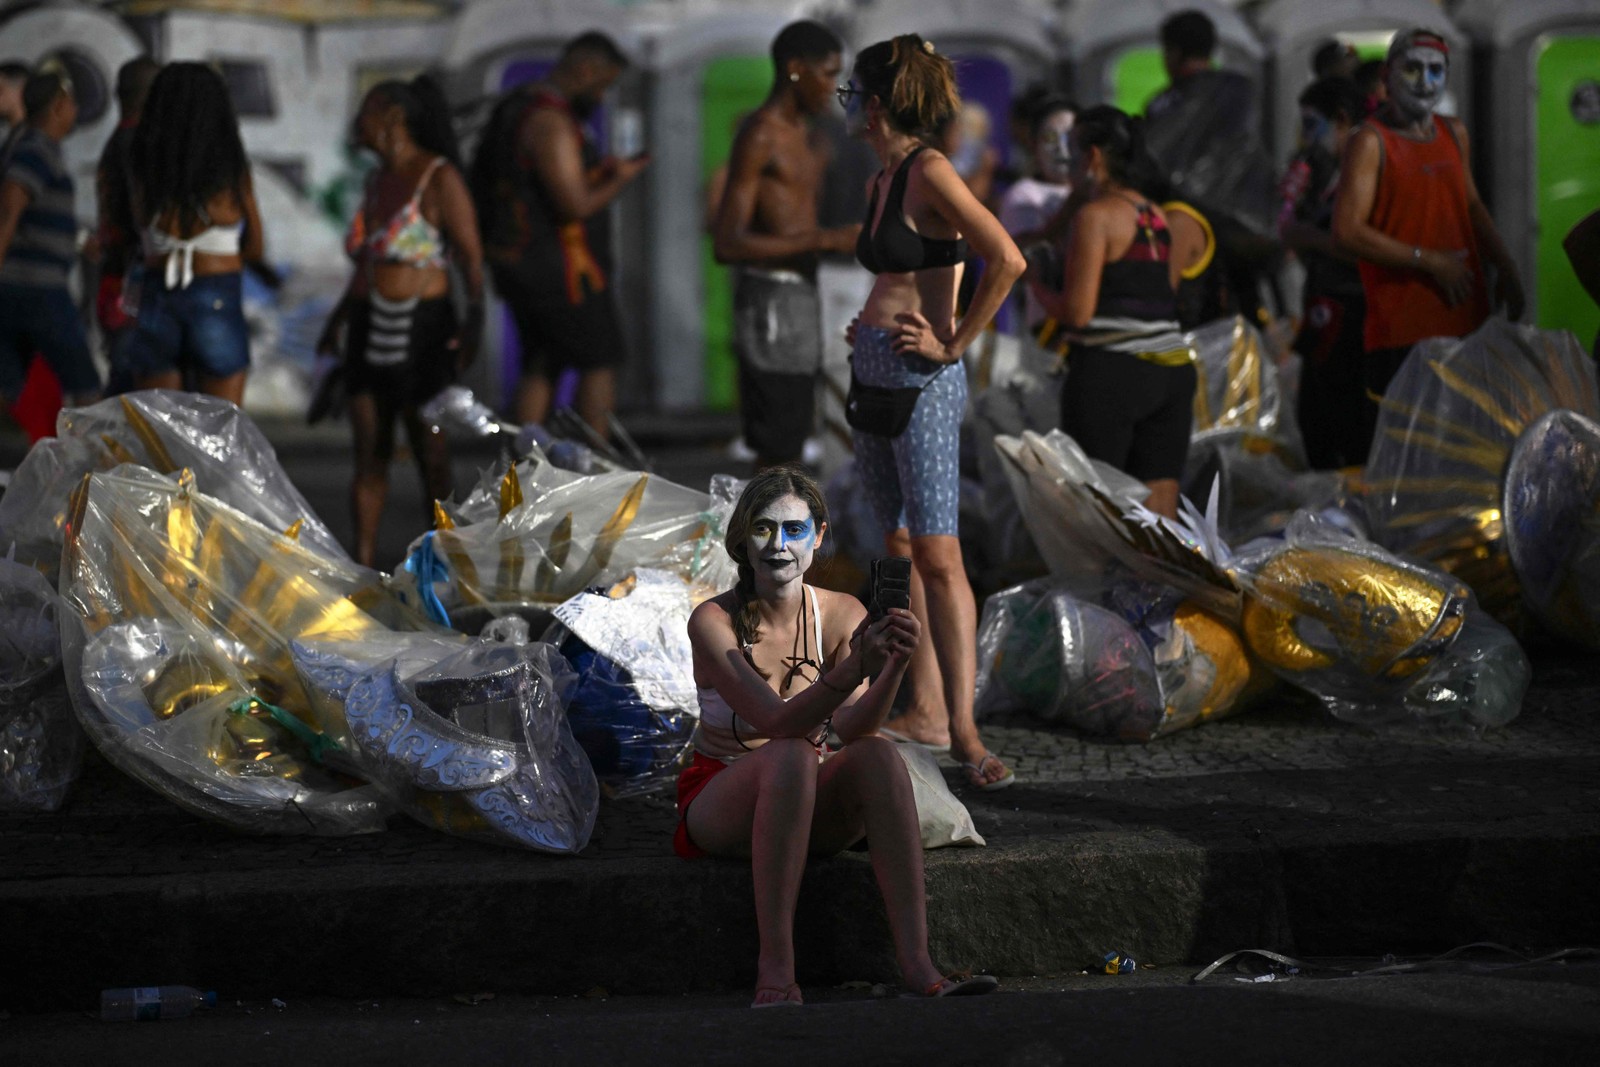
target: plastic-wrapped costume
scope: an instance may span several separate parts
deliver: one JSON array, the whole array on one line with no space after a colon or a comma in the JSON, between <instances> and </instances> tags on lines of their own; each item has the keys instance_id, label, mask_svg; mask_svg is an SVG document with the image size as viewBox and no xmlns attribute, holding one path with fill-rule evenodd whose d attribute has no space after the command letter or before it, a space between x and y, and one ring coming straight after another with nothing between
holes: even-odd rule
<instances>
[{"instance_id":1,"label":"plastic-wrapped costume","mask_svg":"<svg viewBox=\"0 0 1600 1067\"><path fill-rule=\"evenodd\" d=\"M82 735L74 721L61 669L57 628L58 596L37 570L7 558L0 558L0 810L57 811L81 770Z\"/></svg>"},{"instance_id":2,"label":"plastic-wrapped costume","mask_svg":"<svg viewBox=\"0 0 1600 1067\"><path fill-rule=\"evenodd\" d=\"M1142 507L1145 487L1110 467L1088 459L1071 438L1059 432L997 438L1022 513L1052 573L1053 581L1032 583L996 594L986 605L979 635L980 706L1024 706L1089 733L1143 740L1238 711L1252 688L1252 668L1234 624L1240 609L1240 592L1226 569L1228 551L1207 520L1186 505L1182 524L1162 519ZM1054 699L1042 700L1053 685Z\"/></svg>"},{"instance_id":3,"label":"plastic-wrapped costume","mask_svg":"<svg viewBox=\"0 0 1600 1067\"><path fill-rule=\"evenodd\" d=\"M1184 493L1194 499L1206 499L1215 483L1218 492L1217 525L1222 535L1234 544L1281 530L1295 510L1330 505L1340 496L1341 484L1337 474L1306 471L1292 426L1286 418L1279 373L1266 351L1262 335L1239 315L1207 324L1188 335L1197 354L1198 387L1196 392L1193 430L1183 480Z\"/></svg>"},{"instance_id":4,"label":"plastic-wrapped costume","mask_svg":"<svg viewBox=\"0 0 1600 1067\"><path fill-rule=\"evenodd\" d=\"M544 635L576 669L579 679L567 698L567 713L573 732L611 795L629 796L672 785L690 749L699 714L687 628L691 604L688 585L675 574L640 568L633 577L608 590L580 593L555 609L556 625Z\"/></svg>"},{"instance_id":5,"label":"plastic-wrapped costume","mask_svg":"<svg viewBox=\"0 0 1600 1067\"><path fill-rule=\"evenodd\" d=\"M711 496L652 475L623 470L584 476L560 469L538 452L501 473L492 491L486 478L457 508L436 507L436 528L414 542L394 581L442 623L463 606L504 614L529 605L552 607L585 589L614 584L642 566L672 571L688 582L698 600L733 586L737 574L722 545L722 533L739 485L725 475L713 479Z\"/></svg>"},{"instance_id":6,"label":"plastic-wrapped costume","mask_svg":"<svg viewBox=\"0 0 1600 1067\"><path fill-rule=\"evenodd\" d=\"M58 421L58 438L41 440L22 461L0 503L0 530L18 545L18 558L53 575L58 564L69 497L88 472L109 470L123 463L136 463L165 475L189 469L198 489L272 529L283 530L298 522L302 545L331 558L348 561L349 556L318 518L278 463L274 450L249 417L229 402L204 395L151 389L125 395L82 408L63 410Z\"/></svg>"},{"instance_id":7,"label":"plastic-wrapped costume","mask_svg":"<svg viewBox=\"0 0 1600 1067\"><path fill-rule=\"evenodd\" d=\"M1576 642L1600 648L1600 534L1594 519L1600 498L1600 400L1593 361L1570 333L1519 326L1494 317L1466 339L1434 339L1417 344L1386 392L1366 473L1368 511L1374 539L1388 548L1442 567L1471 586L1486 609L1515 628L1526 611L1553 632Z\"/></svg>"},{"instance_id":8,"label":"plastic-wrapped costume","mask_svg":"<svg viewBox=\"0 0 1600 1067\"><path fill-rule=\"evenodd\" d=\"M1076 597L1109 609L1131 625L1154 655L1167 714L1155 732L1224 713L1257 690L1248 664L1254 659L1319 698L1338 716L1368 723L1404 721L1485 727L1514 718L1529 679L1526 658L1508 632L1473 604L1464 585L1439 572L1406 562L1306 512L1295 516L1282 539L1257 541L1236 558L1209 521L1183 502L1180 522L1157 518L1137 504L1129 488L1116 489L1064 434L996 441L1009 460L1024 513L1060 585ZM1068 650L1093 647L1063 623L1037 627L1042 639ZM985 657L1004 647L1006 637L989 635L991 613L985 611ZM1000 606L993 610L1020 615L1030 609ZM1141 722L1135 708L1127 721Z\"/></svg>"},{"instance_id":9,"label":"plastic-wrapped costume","mask_svg":"<svg viewBox=\"0 0 1600 1067\"><path fill-rule=\"evenodd\" d=\"M459 836L557 853L576 853L588 844L598 811L599 795L595 774L568 725L561 694L572 686L571 669L550 644L529 641L520 620L506 620L479 639L424 633L389 633L351 639L304 638L293 643L294 662L323 720L345 725L341 746L355 768L378 784L390 800L422 824Z\"/></svg>"},{"instance_id":10,"label":"plastic-wrapped costume","mask_svg":"<svg viewBox=\"0 0 1600 1067\"><path fill-rule=\"evenodd\" d=\"M91 740L114 765L192 811L248 832L345 834L380 829L390 808L375 789L337 769L336 748L340 724L324 720L314 710L289 658L291 640L317 635L355 636L428 625L391 599L377 574L297 543L298 527L280 533L198 491L187 470L175 479L132 465L89 476L72 497L61 567L61 647L74 709Z\"/></svg>"},{"instance_id":11,"label":"plastic-wrapped costume","mask_svg":"<svg viewBox=\"0 0 1600 1067\"><path fill-rule=\"evenodd\" d=\"M1505 724L1517 715L1532 674L1525 656L1513 636L1475 603L1465 584L1441 571L1401 559L1372 543L1354 537L1307 513L1292 521L1282 541L1265 541L1236 560L1237 573L1247 590L1242 619L1244 636L1252 653L1283 678L1317 695L1336 717L1372 725L1407 722L1480 728Z\"/></svg>"}]
</instances>

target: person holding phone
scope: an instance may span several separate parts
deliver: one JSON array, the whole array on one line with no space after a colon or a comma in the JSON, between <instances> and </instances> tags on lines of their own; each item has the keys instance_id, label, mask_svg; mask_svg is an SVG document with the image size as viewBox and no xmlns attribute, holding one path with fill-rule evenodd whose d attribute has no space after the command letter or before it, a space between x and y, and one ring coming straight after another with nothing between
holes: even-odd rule
<instances>
[{"instance_id":1,"label":"person holding phone","mask_svg":"<svg viewBox=\"0 0 1600 1067\"><path fill-rule=\"evenodd\" d=\"M887 554L913 558L912 609L929 631L932 655L921 654L912 662L912 703L895 731L905 740L954 755L971 786L989 791L1013 784L1016 775L984 747L974 719L977 614L958 539L959 485L959 432L968 390L961 356L990 323L1027 264L1001 224L977 199L949 160L927 141L960 106L952 63L920 35L906 34L862 50L848 84L839 88L850 132L870 144L883 166L870 184L868 216L855 250L859 261L877 276L867 301L847 335L852 347L852 398L847 407L861 479L887 537ZM957 296L968 245L986 265L965 314L957 321Z\"/></svg>"},{"instance_id":2,"label":"person holding phone","mask_svg":"<svg viewBox=\"0 0 1600 1067\"><path fill-rule=\"evenodd\" d=\"M905 984L928 996L972 995L997 988L995 978L942 974L929 957L921 836L910 774L892 742L878 736L920 638L921 627L912 612L893 608L873 621L855 597L806 585L804 577L827 533L827 509L817 484L799 468L779 466L757 473L747 484L729 520L724 545L738 566L738 585L696 607L688 623L700 712L692 763L680 774L675 852L686 859L710 855L748 858L752 865L760 946L754 1007L799 1005L793 924L798 892L808 857L832 855L866 838ZM830 752L826 743L831 728L844 747Z\"/></svg>"},{"instance_id":3,"label":"person holding phone","mask_svg":"<svg viewBox=\"0 0 1600 1067\"><path fill-rule=\"evenodd\" d=\"M556 377L568 367L578 372L576 411L601 438L609 438L617 368L627 356L615 295L611 246L611 204L646 168L650 155L642 152L625 159L602 155L588 128L606 93L628 67L629 59L609 35L590 30L569 41L547 80L515 89L495 107L473 162L472 185L492 280L515 320L522 359L522 374L516 398L517 422L542 423L549 415Z\"/></svg>"}]
</instances>

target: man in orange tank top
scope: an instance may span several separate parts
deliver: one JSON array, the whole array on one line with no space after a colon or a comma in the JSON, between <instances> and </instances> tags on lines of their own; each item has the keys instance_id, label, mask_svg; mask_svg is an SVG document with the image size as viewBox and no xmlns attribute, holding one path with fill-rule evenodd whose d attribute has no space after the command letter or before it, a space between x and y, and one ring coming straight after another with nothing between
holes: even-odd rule
<instances>
[{"instance_id":1,"label":"man in orange tank top","mask_svg":"<svg viewBox=\"0 0 1600 1067\"><path fill-rule=\"evenodd\" d=\"M1467 131L1459 119L1434 114L1445 93L1449 64L1448 44L1438 34L1422 28L1398 33L1389 49L1385 74L1389 98L1376 115L1351 136L1345 150L1333 220L1334 239L1357 258L1367 305L1363 375L1369 394L1381 397L1414 342L1436 336L1464 336L1478 328L1490 313L1490 291L1485 266L1493 267L1493 304L1515 319L1522 315L1524 297L1516 267L1476 189L1469 165L1470 149ZM1375 425L1378 405L1369 399L1366 415Z\"/></svg>"}]
</instances>

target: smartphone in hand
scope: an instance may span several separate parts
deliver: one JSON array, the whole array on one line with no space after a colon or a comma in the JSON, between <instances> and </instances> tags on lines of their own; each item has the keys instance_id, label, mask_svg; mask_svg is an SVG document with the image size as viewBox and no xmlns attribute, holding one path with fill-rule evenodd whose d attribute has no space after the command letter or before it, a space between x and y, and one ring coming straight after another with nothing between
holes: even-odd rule
<instances>
[{"instance_id":1,"label":"smartphone in hand","mask_svg":"<svg viewBox=\"0 0 1600 1067\"><path fill-rule=\"evenodd\" d=\"M912 561L909 557L896 556L874 559L870 564L868 609L873 618L879 618L892 608L910 609L910 585Z\"/></svg>"}]
</instances>

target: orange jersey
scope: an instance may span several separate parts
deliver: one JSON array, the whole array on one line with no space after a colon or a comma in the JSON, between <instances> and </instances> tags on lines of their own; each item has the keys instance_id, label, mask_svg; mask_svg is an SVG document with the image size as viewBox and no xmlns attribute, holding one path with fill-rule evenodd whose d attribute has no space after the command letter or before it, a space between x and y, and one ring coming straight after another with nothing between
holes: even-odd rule
<instances>
[{"instance_id":1,"label":"orange jersey","mask_svg":"<svg viewBox=\"0 0 1600 1067\"><path fill-rule=\"evenodd\" d=\"M1490 314L1481 257L1469 214L1468 176L1460 148L1445 119L1434 116L1435 136L1428 142L1411 141L1376 120L1366 125L1379 135L1384 153L1369 224L1407 246L1443 251L1466 249L1473 287L1467 299L1451 308L1429 274L1414 268L1393 269L1362 261L1358 264L1367 303L1364 340L1366 350L1407 347L1424 338L1439 336L1462 337L1478 328Z\"/></svg>"}]
</instances>

